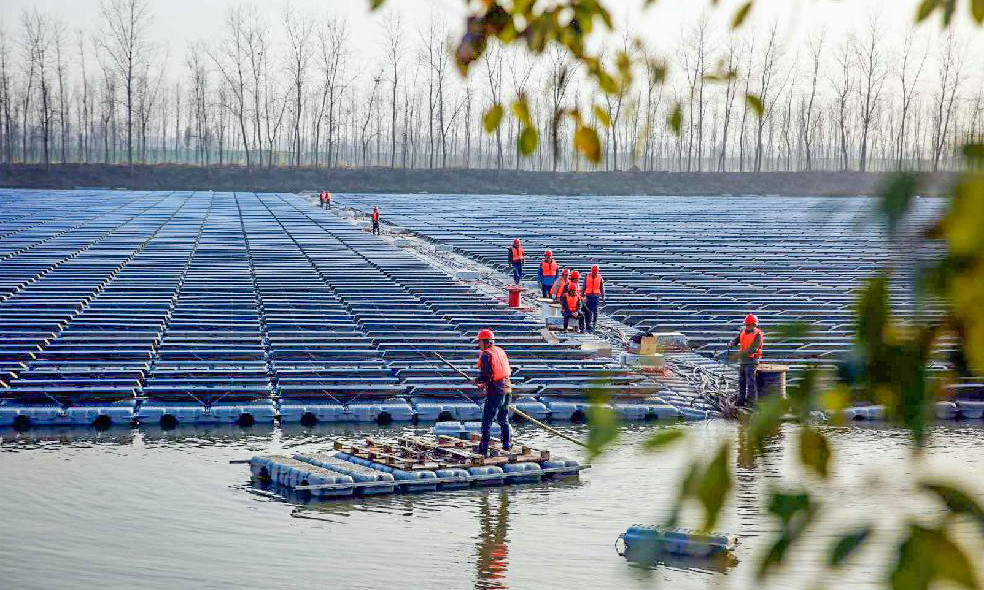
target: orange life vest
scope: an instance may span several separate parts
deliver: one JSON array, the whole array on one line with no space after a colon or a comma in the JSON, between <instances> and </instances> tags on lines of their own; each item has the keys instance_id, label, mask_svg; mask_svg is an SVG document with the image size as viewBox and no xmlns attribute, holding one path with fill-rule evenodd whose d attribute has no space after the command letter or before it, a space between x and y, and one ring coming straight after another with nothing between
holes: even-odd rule
<instances>
[{"instance_id":1,"label":"orange life vest","mask_svg":"<svg viewBox=\"0 0 984 590\"><path fill-rule=\"evenodd\" d=\"M581 299L578 294L576 289L568 289L565 295L564 300L565 305L569 311L573 313L578 311Z\"/></svg>"},{"instance_id":2,"label":"orange life vest","mask_svg":"<svg viewBox=\"0 0 984 590\"><path fill-rule=\"evenodd\" d=\"M739 335L739 343L741 351L748 351L754 342L756 336L761 336L758 348L750 357L757 359L762 357L762 346L764 343L764 335L760 329L756 328L751 332L747 332L746 330L742 330Z\"/></svg>"},{"instance_id":3,"label":"orange life vest","mask_svg":"<svg viewBox=\"0 0 984 590\"><path fill-rule=\"evenodd\" d=\"M564 289L567 284L569 279L565 278L562 275L561 278L557 280L551 290L550 295L554 298L558 298L562 293Z\"/></svg>"},{"instance_id":4,"label":"orange life vest","mask_svg":"<svg viewBox=\"0 0 984 590\"><path fill-rule=\"evenodd\" d=\"M492 381L498 381L507 378L511 375L511 368L505 351L500 347L493 345L480 353L477 366L480 368L482 355L489 353L492 371Z\"/></svg>"},{"instance_id":5,"label":"orange life vest","mask_svg":"<svg viewBox=\"0 0 984 590\"><path fill-rule=\"evenodd\" d=\"M596 277L591 274L588 274L585 281L585 287L584 291L585 295L601 295L602 276L599 273Z\"/></svg>"},{"instance_id":6,"label":"orange life vest","mask_svg":"<svg viewBox=\"0 0 984 590\"><path fill-rule=\"evenodd\" d=\"M543 277L556 277L558 270L558 266L555 260L552 260L548 263L545 259L541 264L541 269Z\"/></svg>"},{"instance_id":7,"label":"orange life vest","mask_svg":"<svg viewBox=\"0 0 984 590\"><path fill-rule=\"evenodd\" d=\"M524 251L522 247L511 246L512 262L520 262L524 260Z\"/></svg>"},{"instance_id":8,"label":"orange life vest","mask_svg":"<svg viewBox=\"0 0 984 590\"><path fill-rule=\"evenodd\" d=\"M325 197L327 201L331 201L332 195L330 192L326 191L325 192Z\"/></svg>"},{"instance_id":9,"label":"orange life vest","mask_svg":"<svg viewBox=\"0 0 984 590\"><path fill-rule=\"evenodd\" d=\"M378 221L379 219L379 214L378 210L374 210L372 213L372 220L374 221Z\"/></svg>"}]
</instances>

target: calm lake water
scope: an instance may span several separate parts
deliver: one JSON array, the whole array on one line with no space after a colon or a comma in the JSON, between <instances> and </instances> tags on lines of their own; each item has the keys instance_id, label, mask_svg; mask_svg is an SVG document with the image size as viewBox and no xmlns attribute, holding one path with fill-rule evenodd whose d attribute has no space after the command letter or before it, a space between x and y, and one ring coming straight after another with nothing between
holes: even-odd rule
<instances>
[{"instance_id":1,"label":"calm lake water","mask_svg":"<svg viewBox=\"0 0 984 590\"><path fill-rule=\"evenodd\" d=\"M49 430L19 435L3 430L0 448L0 589L130 589L497 588L753 588L754 563L775 526L763 507L764 489L801 480L788 447L795 438L789 427L754 469L736 469L737 494L717 528L740 537L737 566L712 563L667 563L648 568L631 565L615 553L613 542L632 523L657 523L667 516L681 469L691 455L734 433L735 425L720 421L685 425L691 441L658 455L643 454L637 444L661 425L624 426L619 443L576 481L318 503L289 502L250 485L247 466L228 464L256 453L327 448L335 436L396 435L404 428L328 427L284 430L279 428L111 431L104 433ZM830 512L792 552L797 564L772 586L805 588L824 581L828 587L875 587L884 576L884 563L893 550L887 539L911 516L926 520L941 509L930 500L912 500L912 481L921 472L958 474L963 482L984 491L984 427L958 424L938 427L925 457L916 468L905 460L909 452L905 432L883 427L827 428L836 448L839 468L822 499ZM819 578L822 553L833 536L861 520L878 522L881 531L839 579ZM573 445L520 426L521 438L571 457L582 458ZM984 555L984 548L968 525L959 535L973 555ZM583 426L563 426L563 430L584 437ZM819 493L821 484L806 480Z\"/></svg>"}]
</instances>

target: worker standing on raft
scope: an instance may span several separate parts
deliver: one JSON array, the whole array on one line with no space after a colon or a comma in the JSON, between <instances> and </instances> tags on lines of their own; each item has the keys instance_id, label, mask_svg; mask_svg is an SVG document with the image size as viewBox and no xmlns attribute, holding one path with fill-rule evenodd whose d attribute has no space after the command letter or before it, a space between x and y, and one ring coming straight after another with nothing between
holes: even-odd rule
<instances>
[{"instance_id":1,"label":"worker standing on raft","mask_svg":"<svg viewBox=\"0 0 984 590\"><path fill-rule=\"evenodd\" d=\"M324 191L326 205L328 209L331 209L332 195L329 191Z\"/></svg>"},{"instance_id":2,"label":"worker standing on raft","mask_svg":"<svg viewBox=\"0 0 984 590\"><path fill-rule=\"evenodd\" d=\"M561 296L561 307L564 320L564 330L567 331L569 327L569 321L572 319L578 319L578 332L584 332L585 328L585 317L582 309L583 299L579 291L578 285L579 275L578 271L573 271L570 276L571 279L565 288Z\"/></svg>"},{"instance_id":3,"label":"worker standing on raft","mask_svg":"<svg viewBox=\"0 0 984 590\"><path fill-rule=\"evenodd\" d=\"M518 238L513 240L513 244L509 249L509 261L512 268L514 283L519 286L522 278L523 268L525 260L524 251Z\"/></svg>"},{"instance_id":4,"label":"worker standing on raft","mask_svg":"<svg viewBox=\"0 0 984 590\"><path fill-rule=\"evenodd\" d=\"M479 376L474 382L476 386L485 389L485 399L481 427L481 439L477 452L488 457L491 425L494 420L500 425L502 448L507 451L510 447L510 428L508 420L508 407L510 402L511 384L509 379L512 373L508 358L504 350L494 344L494 333L489 329L481 329L477 335L480 351L478 362Z\"/></svg>"},{"instance_id":5,"label":"worker standing on raft","mask_svg":"<svg viewBox=\"0 0 984 590\"><path fill-rule=\"evenodd\" d=\"M745 407L749 398L758 399L756 372L762 353L764 335L757 325L757 316L748 313L744 321L744 329L729 343L729 347L738 346L739 350L737 354L740 361L739 376L738 401L739 406Z\"/></svg>"},{"instance_id":6,"label":"worker standing on raft","mask_svg":"<svg viewBox=\"0 0 984 590\"><path fill-rule=\"evenodd\" d=\"M585 298L585 314L584 323L585 329L589 332L593 331L596 326L598 316L599 304L599 300L603 303L605 299L604 280L600 274L598 265L593 265L590 272L585 278L585 283L583 291Z\"/></svg>"},{"instance_id":7,"label":"worker standing on raft","mask_svg":"<svg viewBox=\"0 0 984 590\"><path fill-rule=\"evenodd\" d=\"M558 272L558 267L557 262L553 259L551 250L546 250L544 258L538 271L538 281L540 285L543 298L548 298L552 288L557 278Z\"/></svg>"},{"instance_id":8,"label":"worker standing on raft","mask_svg":"<svg viewBox=\"0 0 984 590\"><path fill-rule=\"evenodd\" d=\"M379 223L380 215L379 211L378 206L374 206L371 216L372 224L372 235L380 235L380 227Z\"/></svg>"}]
</instances>

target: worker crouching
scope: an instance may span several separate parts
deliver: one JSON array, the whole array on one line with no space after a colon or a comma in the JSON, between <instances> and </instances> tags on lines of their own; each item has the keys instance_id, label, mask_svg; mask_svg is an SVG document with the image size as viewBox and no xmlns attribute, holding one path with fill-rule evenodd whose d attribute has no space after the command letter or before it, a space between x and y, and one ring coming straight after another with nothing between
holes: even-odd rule
<instances>
[{"instance_id":1,"label":"worker crouching","mask_svg":"<svg viewBox=\"0 0 984 590\"><path fill-rule=\"evenodd\" d=\"M552 256L552 251L546 250L543 260L538 271L538 279L541 289L542 298L548 298L555 283L559 272L557 261Z\"/></svg>"},{"instance_id":2,"label":"worker crouching","mask_svg":"<svg viewBox=\"0 0 984 590\"><path fill-rule=\"evenodd\" d=\"M579 332L584 332L585 328L585 315L582 310L583 298L580 293L578 287L579 273L575 270L570 276L570 280L564 289L560 299L565 331L569 330L569 323L571 319L577 319Z\"/></svg>"},{"instance_id":3,"label":"worker crouching","mask_svg":"<svg viewBox=\"0 0 984 590\"><path fill-rule=\"evenodd\" d=\"M474 382L476 386L485 389L485 399L482 417L480 443L477 452L488 457L491 425L494 419L499 425L501 430L502 449L507 451L510 447L510 428L508 420L508 408L510 401L511 386L510 379L512 371L505 351L494 344L494 333L488 329L481 329L477 335L480 351L478 362L479 376Z\"/></svg>"},{"instance_id":4,"label":"worker crouching","mask_svg":"<svg viewBox=\"0 0 984 590\"><path fill-rule=\"evenodd\" d=\"M758 392L756 378L756 373L759 361L762 357L764 335L757 325L757 316L748 313L744 321L744 329L730 342L729 346L739 346L737 355L740 362L738 396L738 405L743 407L747 406L748 398L758 399Z\"/></svg>"}]
</instances>

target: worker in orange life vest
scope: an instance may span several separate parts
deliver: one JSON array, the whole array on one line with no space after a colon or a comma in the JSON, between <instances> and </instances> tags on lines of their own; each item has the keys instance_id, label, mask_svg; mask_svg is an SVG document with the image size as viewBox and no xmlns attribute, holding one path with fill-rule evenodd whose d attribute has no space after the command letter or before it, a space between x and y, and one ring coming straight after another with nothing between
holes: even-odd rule
<instances>
[{"instance_id":1,"label":"worker in orange life vest","mask_svg":"<svg viewBox=\"0 0 984 590\"><path fill-rule=\"evenodd\" d=\"M378 206L374 206L371 214L372 226L372 235L380 235L380 228L379 224L380 216Z\"/></svg>"},{"instance_id":2,"label":"worker in orange life vest","mask_svg":"<svg viewBox=\"0 0 984 590\"><path fill-rule=\"evenodd\" d=\"M478 453L488 455L491 425L494 420L500 425L502 448L507 451L510 447L510 429L508 421L508 410L511 385L509 381L512 371L505 351L494 344L494 333L489 329L481 329L477 335L480 351L478 362L479 377L474 381L475 385L485 389L485 399L481 427L481 438Z\"/></svg>"},{"instance_id":3,"label":"worker in orange life vest","mask_svg":"<svg viewBox=\"0 0 984 590\"><path fill-rule=\"evenodd\" d=\"M517 286L521 282L525 258L524 251L518 238L513 240L513 244L509 249L509 262L512 268L514 282Z\"/></svg>"},{"instance_id":4,"label":"worker in orange life vest","mask_svg":"<svg viewBox=\"0 0 984 590\"><path fill-rule=\"evenodd\" d=\"M324 208L325 204L325 191L323 190L319 192L319 207L320 207Z\"/></svg>"},{"instance_id":5,"label":"worker in orange life vest","mask_svg":"<svg viewBox=\"0 0 984 590\"><path fill-rule=\"evenodd\" d=\"M543 260L538 271L538 281L541 287L542 298L549 298L550 292L557 278L559 270L556 260L552 258L552 250L546 250Z\"/></svg>"},{"instance_id":6,"label":"worker in orange life vest","mask_svg":"<svg viewBox=\"0 0 984 590\"><path fill-rule=\"evenodd\" d=\"M578 289L579 271L573 271L570 276L571 279L561 295L561 308L564 321L564 331L568 330L570 319L574 318L578 320L578 332L584 332L585 328L585 318L582 309L583 299Z\"/></svg>"},{"instance_id":7,"label":"worker in orange life vest","mask_svg":"<svg viewBox=\"0 0 984 590\"><path fill-rule=\"evenodd\" d=\"M325 197L325 201L328 209L331 209L332 195L329 191L324 191Z\"/></svg>"},{"instance_id":8,"label":"worker in orange life vest","mask_svg":"<svg viewBox=\"0 0 984 590\"><path fill-rule=\"evenodd\" d=\"M604 280L600 274L598 265L593 265L590 272L585 278L585 284L583 289L583 293L585 297L585 329L590 332L595 329L598 316L599 300L603 303L605 299Z\"/></svg>"},{"instance_id":9,"label":"worker in orange life vest","mask_svg":"<svg viewBox=\"0 0 984 590\"><path fill-rule=\"evenodd\" d=\"M758 322L756 315L748 314L744 321L744 329L729 343L729 347L739 346L737 354L740 362L739 375L738 406L746 406L749 398L758 399L756 372L759 361L762 357L764 334L757 326Z\"/></svg>"},{"instance_id":10,"label":"worker in orange life vest","mask_svg":"<svg viewBox=\"0 0 984 590\"><path fill-rule=\"evenodd\" d=\"M549 294L550 297L555 301L559 302L561 294L566 287L569 281L569 269L564 269L561 274L561 275L555 282Z\"/></svg>"}]
</instances>

